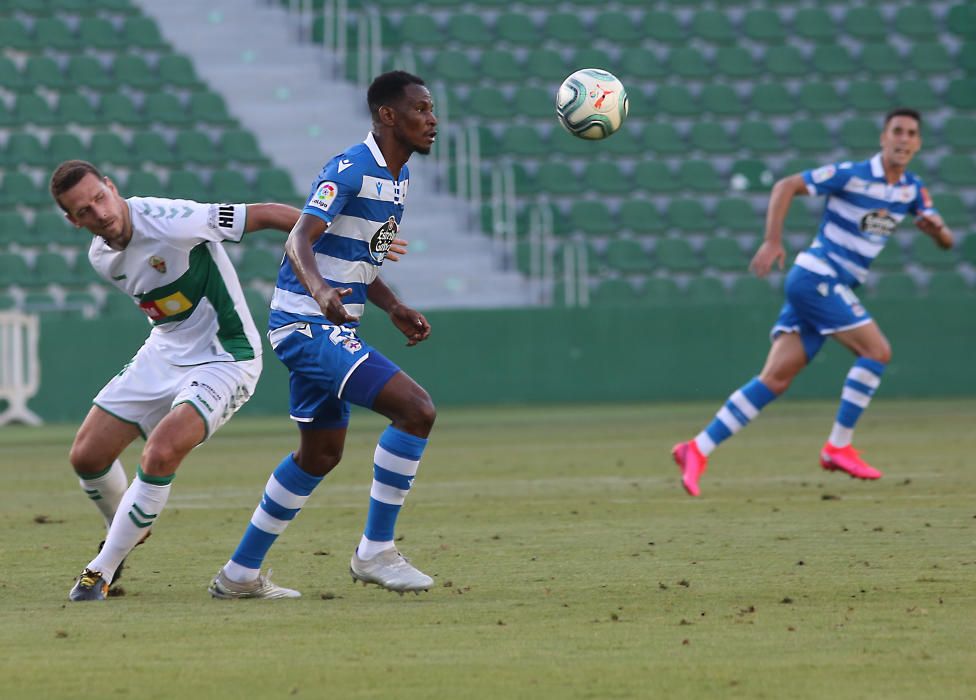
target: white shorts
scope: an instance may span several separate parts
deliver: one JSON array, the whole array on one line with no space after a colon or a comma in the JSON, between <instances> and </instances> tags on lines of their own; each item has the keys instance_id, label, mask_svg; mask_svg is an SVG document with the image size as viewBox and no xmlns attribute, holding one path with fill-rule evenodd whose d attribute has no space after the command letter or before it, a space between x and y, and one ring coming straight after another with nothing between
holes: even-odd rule
<instances>
[{"instance_id":1,"label":"white shorts","mask_svg":"<svg viewBox=\"0 0 976 700\"><path fill-rule=\"evenodd\" d=\"M137 425L145 438L176 405L190 403L204 420L206 427L205 441L249 400L254 391L262 369L261 357L252 360L232 362L213 362L191 366L175 366L168 363L161 352L150 344L145 344L135 356L92 400L95 405L123 421Z\"/></svg>"}]
</instances>

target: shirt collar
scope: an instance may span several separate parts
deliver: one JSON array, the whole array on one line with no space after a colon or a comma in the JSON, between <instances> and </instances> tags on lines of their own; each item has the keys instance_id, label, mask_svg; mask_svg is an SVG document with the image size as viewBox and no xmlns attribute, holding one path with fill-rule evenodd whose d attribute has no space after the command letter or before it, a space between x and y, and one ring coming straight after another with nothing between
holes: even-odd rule
<instances>
[{"instance_id":1,"label":"shirt collar","mask_svg":"<svg viewBox=\"0 0 976 700\"><path fill-rule=\"evenodd\" d=\"M871 171L873 177L883 179L887 183L883 164L882 155L879 151L870 161ZM907 170L899 178L898 183L903 183L907 182Z\"/></svg>"},{"instance_id":2,"label":"shirt collar","mask_svg":"<svg viewBox=\"0 0 976 700\"><path fill-rule=\"evenodd\" d=\"M369 132L367 136L364 140L365 145L368 147L377 164L386 169L387 165L384 157L375 140L373 133Z\"/></svg>"}]
</instances>

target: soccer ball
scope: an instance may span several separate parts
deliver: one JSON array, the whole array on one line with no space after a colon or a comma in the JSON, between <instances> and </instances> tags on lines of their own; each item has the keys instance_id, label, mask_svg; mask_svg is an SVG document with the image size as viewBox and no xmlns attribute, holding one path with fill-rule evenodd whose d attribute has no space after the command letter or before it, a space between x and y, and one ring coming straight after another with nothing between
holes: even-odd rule
<instances>
[{"instance_id":1,"label":"soccer ball","mask_svg":"<svg viewBox=\"0 0 976 700\"><path fill-rule=\"evenodd\" d=\"M580 138L593 140L606 138L618 130L628 113L629 104L626 90L620 81L612 74L601 69L588 68L576 71L565 79L559 87L556 98L556 113L560 124L571 134Z\"/></svg>"}]
</instances>

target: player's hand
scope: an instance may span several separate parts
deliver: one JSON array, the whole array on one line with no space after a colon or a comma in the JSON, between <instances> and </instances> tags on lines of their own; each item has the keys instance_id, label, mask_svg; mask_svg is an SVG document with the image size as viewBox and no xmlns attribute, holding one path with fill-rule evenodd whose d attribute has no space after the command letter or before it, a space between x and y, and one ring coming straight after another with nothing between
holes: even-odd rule
<instances>
[{"instance_id":1,"label":"player's hand","mask_svg":"<svg viewBox=\"0 0 976 700\"><path fill-rule=\"evenodd\" d=\"M405 255L408 251L407 250L408 243L406 240L397 238L392 241L384 257L384 261L390 261L395 262L399 260L401 256Z\"/></svg>"},{"instance_id":2,"label":"player's hand","mask_svg":"<svg viewBox=\"0 0 976 700\"><path fill-rule=\"evenodd\" d=\"M406 346L412 346L428 338L431 332L431 327L426 318L420 313L403 305L398 305L390 310L389 315L394 324L407 338Z\"/></svg>"},{"instance_id":3,"label":"player's hand","mask_svg":"<svg viewBox=\"0 0 976 700\"><path fill-rule=\"evenodd\" d=\"M918 229L935 240L937 244L943 248L947 249L951 247L953 243L953 237L951 232L946 225L942 217L936 214L922 214L915 218L914 223Z\"/></svg>"},{"instance_id":4,"label":"player's hand","mask_svg":"<svg viewBox=\"0 0 976 700\"><path fill-rule=\"evenodd\" d=\"M359 317L349 314L342 301L343 297L348 296L353 291L349 288L337 288L329 287L315 297L316 301L319 305L323 313L330 322L337 325L358 321Z\"/></svg>"},{"instance_id":5,"label":"player's hand","mask_svg":"<svg viewBox=\"0 0 976 700\"><path fill-rule=\"evenodd\" d=\"M750 263L749 268L755 275L761 278L767 276L770 272L775 263L781 271L784 268L786 253L785 249L781 243L769 241L764 241L755 254Z\"/></svg>"}]
</instances>

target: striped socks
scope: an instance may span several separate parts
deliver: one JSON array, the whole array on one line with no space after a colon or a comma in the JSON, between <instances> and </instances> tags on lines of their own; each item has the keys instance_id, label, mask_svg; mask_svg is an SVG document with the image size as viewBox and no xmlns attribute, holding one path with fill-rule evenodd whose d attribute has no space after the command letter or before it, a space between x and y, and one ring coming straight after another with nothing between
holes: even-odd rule
<instances>
[{"instance_id":1,"label":"striped socks","mask_svg":"<svg viewBox=\"0 0 976 700\"><path fill-rule=\"evenodd\" d=\"M856 423L880 384L885 364L878 361L862 357L857 359L845 379L839 409L828 442L835 447L846 447L851 443Z\"/></svg>"},{"instance_id":2,"label":"striped socks","mask_svg":"<svg viewBox=\"0 0 976 700\"><path fill-rule=\"evenodd\" d=\"M707 457L722 442L738 432L752 421L766 405L776 398L776 395L757 378L753 379L731 395L706 428L696 436L695 442L702 455Z\"/></svg>"},{"instance_id":3,"label":"striped socks","mask_svg":"<svg viewBox=\"0 0 976 700\"><path fill-rule=\"evenodd\" d=\"M121 500L128 486L128 481L123 466L117 458L109 467L96 474L78 474L80 486L87 496L99 510L105 520L106 530L110 527Z\"/></svg>"},{"instance_id":4,"label":"striped socks","mask_svg":"<svg viewBox=\"0 0 976 700\"><path fill-rule=\"evenodd\" d=\"M313 491L324 478L311 475L301 469L290 453L278 466L268 480L263 497L253 514L250 522L235 552L223 569L225 576L237 583L246 583L257 579L264 559L271 546L297 515Z\"/></svg>"},{"instance_id":5,"label":"striped socks","mask_svg":"<svg viewBox=\"0 0 976 700\"><path fill-rule=\"evenodd\" d=\"M401 431L389 425L382 434L374 454L374 477L370 494L370 502L364 531L357 552L360 559L368 560L385 551L394 547L394 529L399 512L413 483L427 440Z\"/></svg>"}]
</instances>

